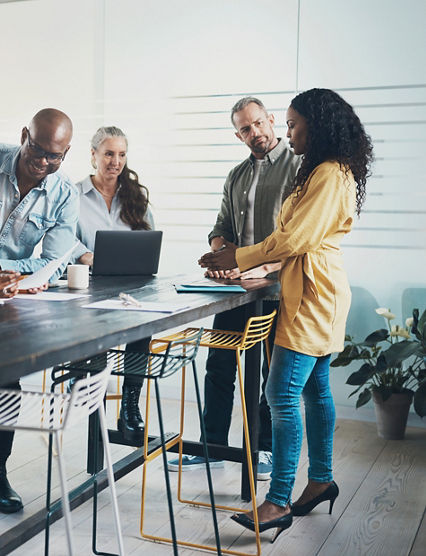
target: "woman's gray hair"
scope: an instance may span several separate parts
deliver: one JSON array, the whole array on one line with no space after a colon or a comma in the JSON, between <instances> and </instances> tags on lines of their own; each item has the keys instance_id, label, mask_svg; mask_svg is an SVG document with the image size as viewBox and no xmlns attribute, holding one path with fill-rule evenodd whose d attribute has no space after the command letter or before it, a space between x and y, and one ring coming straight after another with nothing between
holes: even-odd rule
<instances>
[{"instance_id":1,"label":"woman's gray hair","mask_svg":"<svg viewBox=\"0 0 426 556\"><path fill-rule=\"evenodd\" d=\"M122 130L117 127L113 126L109 126L107 127L100 127L93 136L91 140L91 147L95 150L101 145L104 140L108 138L119 137L124 137L126 144L126 148L128 148L128 141L126 136Z\"/></svg>"}]
</instances>

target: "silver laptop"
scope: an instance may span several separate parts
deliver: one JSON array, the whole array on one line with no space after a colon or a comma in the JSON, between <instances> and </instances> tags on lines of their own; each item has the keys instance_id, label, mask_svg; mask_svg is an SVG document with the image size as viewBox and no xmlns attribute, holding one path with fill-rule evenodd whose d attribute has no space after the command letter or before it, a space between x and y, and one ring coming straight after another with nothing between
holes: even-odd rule
<instances>
[{"instance_id":1,"label":"silver laptop","mask_svg":"<svg viewBox=\"0 0 426 556\"><path fill-rule=\"evenodd\" d=\"M120 230L122 231L100 230L96 232L92 275L149 275L156 274L158 270L162 238L162 231L148 231L142 230L134 231Z\"/></svg>"}]
</instances>

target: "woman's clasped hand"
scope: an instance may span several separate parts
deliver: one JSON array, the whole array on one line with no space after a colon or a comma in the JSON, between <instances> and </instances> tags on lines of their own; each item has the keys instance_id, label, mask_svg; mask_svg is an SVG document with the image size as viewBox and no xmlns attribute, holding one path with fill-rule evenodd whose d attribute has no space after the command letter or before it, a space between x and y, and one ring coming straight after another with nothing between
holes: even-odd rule
<instances>
[{"instance_id":1,"label":"woman's clasped hand","mask_svg":"<svg viewBox=\"0 0 426 556\"><path fill-rule=\"evenodd\" d=\"M206 253L198 260L198 264L203 268L206 268L212 271L219 270L230 270L238 267L235 257L235 254L237 247L234 243L228 242L226 239L222 238L223 244L221 248L215 251Z\"/></svg>"}]
</instances>

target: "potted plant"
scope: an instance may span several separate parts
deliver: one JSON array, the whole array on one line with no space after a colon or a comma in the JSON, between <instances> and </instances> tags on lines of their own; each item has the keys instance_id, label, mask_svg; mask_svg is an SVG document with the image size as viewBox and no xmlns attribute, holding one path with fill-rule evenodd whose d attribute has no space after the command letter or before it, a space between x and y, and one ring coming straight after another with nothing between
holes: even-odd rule
<instances>
[{"instance_id":1,"label":"potted plant","mask_svg":"<svg viewBox=\"0 0 426 556\"><path fill-rule=\"evenodd\" d=\"M413 309L413 317L407 319L405 327L390 324L395 317L388 309L380 308L375 311L386 319L389 328L377 330L366 337L364 341L357 343L351 336L346 336L347 346L330 364L334 367L346 366L356 360L362 362L361 367L349 376L346 383L356 387L349 397L359 393L356 405L357 409L365 404L372 398L374 402L379 436L388 439L400 439L404 437L409 408L413 399L415 412L421 417L426 416L426 310L419 319L419 309Z\"/></svg>"}]
</instances>

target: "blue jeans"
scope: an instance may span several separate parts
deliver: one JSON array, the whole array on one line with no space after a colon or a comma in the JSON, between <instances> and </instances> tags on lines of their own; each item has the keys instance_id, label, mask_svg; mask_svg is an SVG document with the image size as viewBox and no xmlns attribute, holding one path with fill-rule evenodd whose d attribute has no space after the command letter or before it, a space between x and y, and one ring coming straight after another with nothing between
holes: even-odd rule
<instances>
[{"instance_id":1,"label":"blue jeans","mask_svg":"<svg viewBox=\"0 0 426 556\"><path fill-rule=\"evenodd\" d=\"M272 446L273 462L270 487L266 499L284 508L290 501L300 454L303 432L303 425L300 410L300 396L304 396L309 462L308 477L312 480L325 483L332 481L332 458L335 411L329 383L329 368L330 356L314 357L274 345L270 371L266 389L267 400L271 409L273 440Z\"/></svg>"}]
</instances>

